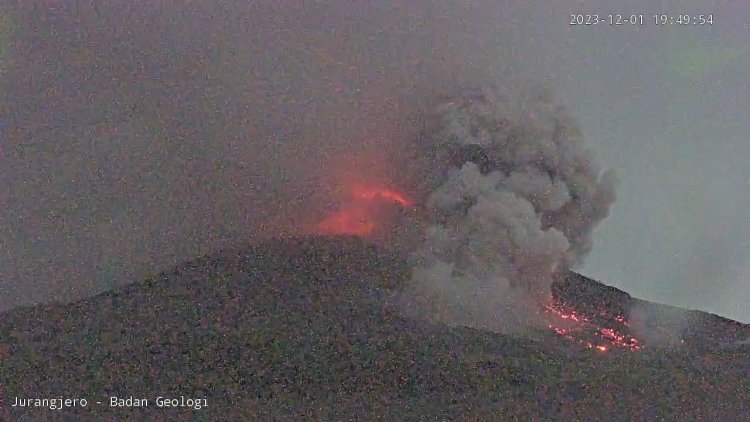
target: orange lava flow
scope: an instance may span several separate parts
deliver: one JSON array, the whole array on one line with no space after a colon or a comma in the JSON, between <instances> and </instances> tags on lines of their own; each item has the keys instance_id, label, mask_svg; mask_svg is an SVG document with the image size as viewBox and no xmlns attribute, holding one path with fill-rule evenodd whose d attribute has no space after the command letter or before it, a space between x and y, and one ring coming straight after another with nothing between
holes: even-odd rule
<instances>
[{"instance_id":1,"label":"orange lava flow","mask_svg":"<svg viewBox=\"0 0 750 422\"><path fill-rule=\"evenodd\" d=\"M377 208L384 203L391 202L404 207L413 206L413 202L401 194L393 190L381 188L356 188L350 194L350 198L335 212L316 225L315 232L319 234L330 235L347 235L366 236L372 234L378 226Z\"/></svg>"},{"instance_id":2,"label":"orange lava flow","mask_svg":"<svg viewBox=\"0 0 750 422\"><path fill-rule=\"evenodd\" d=\"M590 349L595 349L602 352L606 352L610 348L605 344L594 344L592 341L585 339L587 333L592 333L602 340L606 341L610 344L615 347L627 349L634 351L642 349L643 345L634 337L623 333L616 328L608 327L600 327L593 323L590 319L571 310L566 310L557 306L549 305L545 307L545 313L569 326L571 321L575 323L573 328L566 328L558 327L554 321L548 324L549 328L558 335L572 341L577 341ZM625 319L621 316L616 316L615 321L627 326Z\"/></svg>"}]
</instances>

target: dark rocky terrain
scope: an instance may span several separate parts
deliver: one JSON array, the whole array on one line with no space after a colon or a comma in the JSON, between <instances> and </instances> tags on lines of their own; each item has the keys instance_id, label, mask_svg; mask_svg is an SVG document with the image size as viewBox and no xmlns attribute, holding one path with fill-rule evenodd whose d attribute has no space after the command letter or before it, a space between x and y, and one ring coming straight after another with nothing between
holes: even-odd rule
<instances>
[{"instance_id":1,"label":"dark rocky terrain","mask_svg":"<svg viewBox=\"0 0 750 422\"><path fill-rule=\"evenodd\" d=\"M3 399L0 420L367 420L381 418L388 420L750 420L750 344L750 326L700 312L680 310L631 298L628 294L571 272L555 284L553 293L560 304L587 318L591 326L611 326L640 338L644 348L637 351L612 346L606 353L584 347L582 343L544 330L531 336L503 335L473 329L431 326L403 319L386 304L393 289L406 278L407 269L402 260L353 238L298 238L218 252L119 290L65 305L53 304L17 309L0 315L0 379ZM86 398L89 406L55 409L11 407L16 397L41 398ZM206 398L207 408L157 408L156 397ZM149 407L110 408L110 396L149 398Z\"/></svg>"}]
</instances>

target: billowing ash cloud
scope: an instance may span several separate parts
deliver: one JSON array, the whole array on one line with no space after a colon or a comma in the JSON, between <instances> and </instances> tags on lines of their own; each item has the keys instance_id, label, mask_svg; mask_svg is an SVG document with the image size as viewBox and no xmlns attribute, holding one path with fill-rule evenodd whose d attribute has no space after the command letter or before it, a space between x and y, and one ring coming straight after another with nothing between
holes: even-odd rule
<instances>
[{"instance_id":1,"label":"billowing ash cloud","mask_svg":"<svg viewBox=\"0 0 750 422\"><path fill-rule=\"evenodd\" d=\"M464 92L439 104L426 118L421 147L434 164L437 182L426 198L428 225L423 242L412 255L413 273L401 296L406 312L449 323L505 331L533 323L539 304L549 301L550 285L556 272L578 265L591 248L591 231L606 216L615 198L613 173L608 172L603 175L582 143L581 133L570 115L543 90L531 90L515 85L487 85Z\"/></svg>"}]
</instances>

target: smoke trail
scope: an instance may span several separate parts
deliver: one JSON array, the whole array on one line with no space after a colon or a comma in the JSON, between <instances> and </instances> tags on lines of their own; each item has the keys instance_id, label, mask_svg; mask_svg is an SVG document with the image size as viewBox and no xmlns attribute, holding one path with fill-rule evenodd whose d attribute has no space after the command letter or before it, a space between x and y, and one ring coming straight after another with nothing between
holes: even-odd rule
<instances>
[{"instance_id":1,"label":"smoke trail","mask_svg":"<svg viewBox=\"0 0 750 422\"><path fill-rule=\"evenodd\" d=\"M603 175L582 143L581 133L570 115L543 90L528 90L517 84L500 86L488 85L464 92L439 104L427 118L421 146L434 164L438 181L426 198L428 223L424 241L411 256L414 265L411 279L405 287L401 298L405 312L453 324L508 331L533 323L537 304L548 302L554 274L578 264L591 248L591 230L606 216L615 197L613 173L608 172Z\"/></svg>"}]
</instances>

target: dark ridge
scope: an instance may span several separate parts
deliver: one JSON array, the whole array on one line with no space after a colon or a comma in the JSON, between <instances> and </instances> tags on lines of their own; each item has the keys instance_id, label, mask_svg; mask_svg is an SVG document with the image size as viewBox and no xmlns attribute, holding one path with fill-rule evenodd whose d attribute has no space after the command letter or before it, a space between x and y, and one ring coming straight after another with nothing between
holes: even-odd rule
<instances>
[{"instance_id":1,"label":"dark ridge","mask_svg":"<svg viewBox=\"0 0 750 422\"><path fill-rule=\"evenodd\" d=\"M563 302L573 304L576 310L593 318L599 318L612 319L617 316L627 315L628 307L631 297L627 293L574 272L568 272L565 277L553 283L552 288L553 297Z\"/></svg>"},{"instance_id":2,"label":"dark ridge","mask_svg":"<svg viewBox=\"0 0 750 422\"><path fill-rule=\"evenodd\" d=\"M390 420L486 420L512 418L526 420L651 420L655 419L742 420L750 411L750 365L747 348L691 347L596 353L546 332L532 337L498 334L479 330L433 326L403 319L389 307L389 297L408 273L404 260L355 238L306 237L277 240L218 251L119 290L68 304L52 304L13 310L0 315L0 373L2 402L0 420L184 420L365 420L382 418ZM578 275L571 275L557 292L583 309L599 309L599 303L612 313L627 309L624 293ZM52 410L10 407L15 398L87 398L89 406ZM208 408L157 408L157 396L207 399ZM108 406L110 397L150 399L149 407L121 408ZM707 321L720 325L729 323L708 317Z\"/></svg>"}]
</instances>

